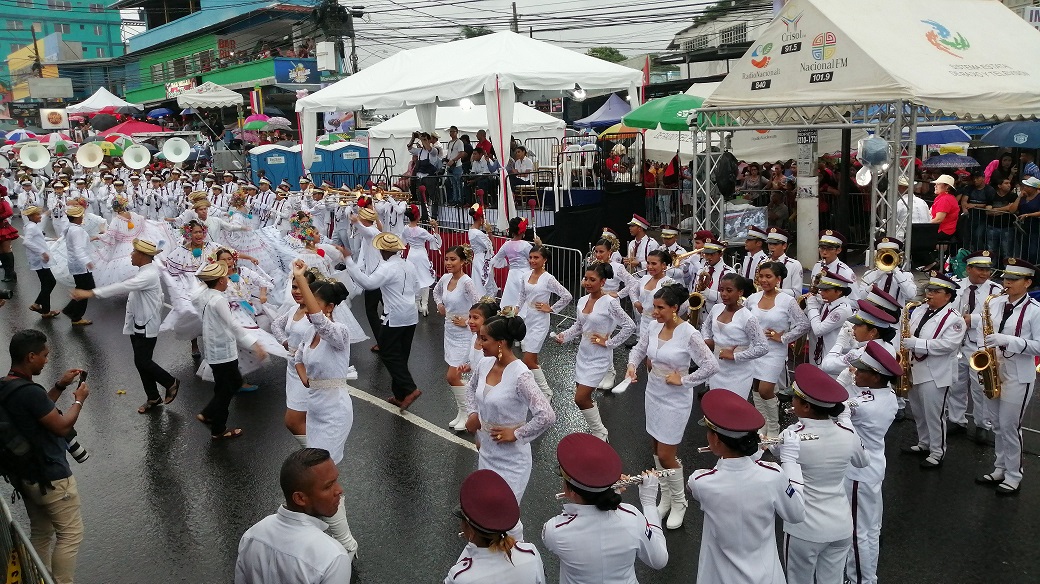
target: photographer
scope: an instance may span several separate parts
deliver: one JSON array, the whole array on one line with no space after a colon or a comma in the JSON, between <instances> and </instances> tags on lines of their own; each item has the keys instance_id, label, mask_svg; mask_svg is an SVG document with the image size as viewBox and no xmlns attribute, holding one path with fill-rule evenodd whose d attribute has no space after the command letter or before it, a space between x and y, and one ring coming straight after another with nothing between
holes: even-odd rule
<instances>
[{"instance_id":1,"label":"photographer","mask_svg":"<svg viewBox=\"0 0 1040 584\"><path fill-rule=\"evenodd\" d=\"M48 361L49 351L46 334L33 329L16 331L10 341L11 370L0 384L0 402L15 429L32 447L37 463L29 474L38 476L8 476L22 495L31 527L31 543L59 584L72 583L78 550L83 538L83 526L77 485L66 456L68 445L66 438L73 429L90 390L82 380L85 372L76 368L65 372L49 391L33 381L33 377L40 374ZM65 389L76 381L78 375L81 381L73 392L74 401L63 415L54 404ZM4 469L11 474L12 469Z\"/></svg>"},{"instance_id":2,"label":"photographer","mask_svg":"<svg viewBox=\"0 0 1040 584\"><path fill-rule=\"evenodd\" d=\"M413 132L412 137L407 147L409 152L416 158L414 168L414 177L411 183L411 192L416 198L420 184L426 187L426 192L431 196L437 192L438 184L437 176L441 170L442 160L440 149L436 147L437 141L427 132Z\"/></svg>"}]
</instances>

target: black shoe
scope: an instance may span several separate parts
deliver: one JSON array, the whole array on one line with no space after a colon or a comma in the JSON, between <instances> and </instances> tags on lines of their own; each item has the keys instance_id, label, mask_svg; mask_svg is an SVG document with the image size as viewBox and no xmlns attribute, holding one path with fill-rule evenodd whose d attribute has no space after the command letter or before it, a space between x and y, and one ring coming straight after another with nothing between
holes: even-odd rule
<instances>
[{"instance_id":1,"label":"black shoe","mask_svg":"<svg viewBox=\"0 0 1040 584\"><path fill-rule=\"evenodd\" d=\"M989 430L982 428L976 427L973 439L976 444L985 446L989 444L988 436Z\"/></svg>"},{"instance_id":2,"label":"black shoe","mask_svg":"<svg viewBox=\"0 0 1040 584\"><path fill-rule=\"evenodd\" d=\"M948 436L961 435L967 433L967 428L966 424L964 424L953 422L948 423L948 430L947 432Z\"/></svg>"},{"instance_id":3,"label":"black shoe","mask_svg":"<svg viewBox=\"0 0 1040 584\"><path fill-rule=\"evenodd\" d=\"M0 281L7 283L12 282L17 282L17 275L11 274L13 275L7 276L6 276L1 280Z\"/></svg>"},{"instance_id":4,"label":"black shoe","mask_svg":"<svg viewBox=\"0 0 1040 584\"><path fill-rule=\"evenodd\" d=\"M903 446L901 448L901 453L905 454L921 456L927 456L931 453L927 448L914 444L915 445Z\"/></svg>"},{"instance_id":5,"label":"black shoe","mask_svg":"<svg viewBox=\"0 0 1040 584\"><path fill-rule=\"evenodd\" d=\"M0 299L7 300L12 299L13 297L13 291L12 291L8 289L6 290L0 290Z\"/></svg>"},{"instance_id":6,"label":"black shoe","mask_svg":"<svg viewBox=\"0 0 1040 584\"><path fill-rule=\"evenodd\" d=\"M990 474L985 474L974 479L974 482L979 485L994 487L1002 483L1003 481L1003 477L997 478Z\"/></svg>"},{"instance_id":7,"label":"black shoe","mask_svg":"<svg viewBox=\"0 0 1040 584\"><path fill-rule=\"evenodd\" d=\"M943 459L935 460L930 456L921 461L919 466L923 469L935 469L941 467L943 463Z\"/></svg>"},{"instance_id":8,"label":"black shoe","mask_svg":"<svg viewBox=\"0 0 1040 584\"><path fill-rule=\"evenodd\" d=\"M1013 496L1019 494L1019 487L1013 487L1007 484L1002 482L997 487L995 493L998 496Z\"/></svg>"}]
</instances>

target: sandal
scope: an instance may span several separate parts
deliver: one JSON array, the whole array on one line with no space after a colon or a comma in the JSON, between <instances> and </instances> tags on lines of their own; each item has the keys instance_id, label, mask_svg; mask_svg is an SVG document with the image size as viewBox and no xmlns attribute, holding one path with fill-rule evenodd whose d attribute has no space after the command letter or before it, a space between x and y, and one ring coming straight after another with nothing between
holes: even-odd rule
<instances>
[{"instance_id":1,"label":"sandal","mask_svg":"<svg viewBox=\"0 0 1040 584\"><path fill-rule=\"evenodd\" d=\"M137 410L139 414L144 414L164 404L161 397L155 400L148 400L141 406Z\"/></svg>"},{"instance_id":2,"label":"sandal","mask_svg":"<svg viewBox=\"0 0 1040 584\"><path fill-rule=\"evenodd\" d=\"M212 424L212 420L211 420L203 415L203 414L200 413L196 415L196 419L200 422L207 426Z\"/></svg>"},{"instance_id":3,"label":"sandal","mask_svg":"<svg viewBox=\"0 0 1040 584\"><path fill-rule=\"evenodd\" d=\"M172 403L177 396L179 389L179 380L175 380L173 384L170 387L166 388L164 404L168 404Z\"/></svg>"},{"instance_id":4,"label":"sandal","mask_svg":"<svg viewBox=\"0 0 1040 584\"><path fill-rule=\"evenodd\" d=\"M231 439L239 437L243 434L243 430L240 428L233 428L235 429L230 429L221 434L211 435L212 440L220 440Z\"/></svg>"},{"instance_id":5,"label":"sandal","mask_svg":"<svg viewBox=\"0 0 1040 584\"><path fill-rule=\"evenodd\" d=\"M51 312L44 313L42 314L42 318L47 319L52 319L56 317L61 314L59 311L49 311Z\"/></svg>"},{"instance_id":6,"label":"sandal","mask_svg":"<svg viewBox=\"0 0 1040 584\"><path fill-rule=\"evenodd\" d=\"M43 309L41 305L37 304L31 304L33 305L29 306L29 310L35 312L43 314Z\"/></svg>"}]
</instances>

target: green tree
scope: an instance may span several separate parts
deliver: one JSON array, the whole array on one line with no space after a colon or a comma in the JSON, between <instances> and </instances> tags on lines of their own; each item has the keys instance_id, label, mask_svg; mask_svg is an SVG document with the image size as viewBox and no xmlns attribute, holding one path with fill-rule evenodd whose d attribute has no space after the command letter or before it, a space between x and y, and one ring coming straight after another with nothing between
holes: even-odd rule
<instances>
[{"instance_id":1,"label":"green tree","mask_svg":"<svg viewBox=\"0 0 1040 584\"><path fill-rule=\"evenodd\" d=\"M494 31L485 26L467 26L461 26L460 32L461 38L467 39L492 34Z\"/></svg>"},{"instance_id":2,"label":"green tree","mask_svg":"<svg viewBox=\"0 0 1040 584\"><path fill-rule=\"evenodd\" d=\"M614 63L618 63L627 59L628 58L617 49L612 47L594 47L587 50L586 55Z\"/></svg>"}]
</instances>

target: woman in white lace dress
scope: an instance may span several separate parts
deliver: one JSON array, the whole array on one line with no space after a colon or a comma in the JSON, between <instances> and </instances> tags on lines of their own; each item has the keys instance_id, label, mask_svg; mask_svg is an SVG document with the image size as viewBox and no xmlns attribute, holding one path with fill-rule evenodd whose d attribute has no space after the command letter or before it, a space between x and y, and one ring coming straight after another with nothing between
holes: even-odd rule
<instances>
[{"instance_id":1,"label":"woman in white lace dress","mask_svg":"<svg viewBox=\"0 0 1040 584\"><path fill-rule=\"evenodd\" d=\"M446 379L451 389L457 408L456 417L447 424L457 431L464 431L467 416L465 396L466 388L463 383L460 368L469 363L474 344L474 335L467 325L467 314L478 298L478 293L473 281L464 271L472 252L465 246L455 246L447 250L444 254L445 273L434 287L434 301L439 314L445 317L443 350L445 362L448 366Z\"/></svg>"},{"instance_id":2,"label":"woman in white lace dress","mask_svg":"<svg viewBox=\"0 0 1040 584\"><path fill-rule=\"evenodd\" d=\"M485 231L486 227L483 209L479 204L474 204L469 213L474 221L468 232L469 244L473 253L471 274L481 294L492 297L497 296L498 289L491 266L491 260L494 255L493 244L489 236Z\"/></svg>"},{"instance_id":3,"label":"woman in white lace dress","mask_svg":"<svg viewBox=\"0 0 1040 584\"><path fill-rule=\"evenodd\" d=\"M646 274L641 277L636 286L626 286L625 291L631 300L635 309L640 315L638 331L640 335L647 328L653 320L651 315L654 295L660 287L667 271L672 262L671 254L665 250L659 249L646 253Z\"/></svg>"},{"instance_id":4,"label":"woman in white lace dress","mask_svg":"<svg viewBox=\"0 0 1040 584\"><path fill-rule=\"evenodd\" d=\"M757 318L744 307L744 298L754 293L755 289L752 283L738 274L730 273L721 278L719 285L720 302L715 305L702 325L701 332L707 346L713 351L719 362L719 370L708 382L709 389L726 389L748 399L751 390L755 367L749 363L767 354L768 348L764 334Z\"/></svg>"},{"instance_id":5,"label":"woman in white lace dress","mask_svg":"<svg viewBox=\"0 0 1040 584\"><path fill-rule=\"evenodd\" d=\"M527 326L527 333L521 344L524 364L529 368L542 391L551 400L553 393L542 370L539 366L538 357L551 326L551 314L561 312L572 300L572 295L554 276L545 270L545 266L550 257L549 249L541 245L535 245L529 253L529 269L522 278L522 286L519 297L519 316L523 318ZM558 298L555 303L549 304L553 294Z\"/></svg>"},{"instance_id":6,"label":"woman in white lace dress","mask_svg":"<svg viewBox=\"0 0 1040 584\"><path fill-rule=\"evenodd\" d=\"M509 223L508 234L510 239L501 246L492 259L491 265L495 268L509 267L508 274L501 298L501 304L505 310L511 307L518 307L519 295L522 288L523 275L528 268L528 259L530 251L533 247L532 243L524 240L528 220L514 216Z\"/></svg>"},{"instance_id":7,"label":"woman in white lace dress","mask_svg":"<svg viewBox=\"0 0 1040 584\"><path fill-rule=\"evenodd\" d=\"M306 447L306 416L308 404L308 390L303 384L292 360L300 344L314 337L314 328L307 316L301 286L294 277L291 281L291 294L294 304L284 310L272 321L271 333L287 350L289 354L285 376L286 410L284 421L286 427L302 447ZM314 281L318 271L312 267L305 273L305 279L308 285Z\"/></svg>"},{"instance_id":8,"label":"woman in white lace dress","mask_svg":"<svg viewBox=\"0 0 1040 584\"><path fill-rule=\"evenodd\" d=\"M427 246L433 250L439 250L442 243L437 221L430 219L431 230L427 230L419 226L420 210L417 205L409 205L404 214L408 222L408 226L404 228L402 236L403 241L408 247L407 261L415 267L418 279L419 311L424 316L428 315L428 306L431 286L436 282L436 275L429 257Z\"/></svg>"}]
</instances>

